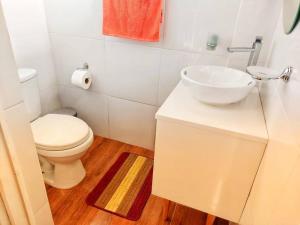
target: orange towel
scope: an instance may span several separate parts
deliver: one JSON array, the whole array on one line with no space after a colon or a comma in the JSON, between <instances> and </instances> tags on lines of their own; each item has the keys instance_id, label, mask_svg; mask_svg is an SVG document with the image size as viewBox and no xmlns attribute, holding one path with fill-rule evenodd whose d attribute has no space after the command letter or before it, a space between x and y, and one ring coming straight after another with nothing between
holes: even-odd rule
<instances>
[{"instance_id":1,"label":"orange towel","mask_svg":"<svg viewBox=\"0 0 300 225\"><path fill-rule=\"evenodd\" d=\"M159 41L160 35L160 26L162 19L162 0L103 0L103 34L113 36L144 41L156 42Z\"/></svg>"}]
</instances>

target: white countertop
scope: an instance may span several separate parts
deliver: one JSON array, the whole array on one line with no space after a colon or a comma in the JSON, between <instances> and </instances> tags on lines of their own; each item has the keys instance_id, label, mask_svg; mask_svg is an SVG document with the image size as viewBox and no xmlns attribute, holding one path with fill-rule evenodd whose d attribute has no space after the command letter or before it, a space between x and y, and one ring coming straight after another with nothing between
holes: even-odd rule
<instances>
[{"instance_id":1,"label":"white countertop","mask_svg":"<svg viewBox=\"0 0 300 225\"><path fill-rule=\"evenodd\" d=\"M157 112L156 119L161 120L167 120L175 122L184 123L191 126L198 126L203 127L221 132L225 132L232 135L236 135L244 138L267 143L268 139L268 136L261 104L259 94L257 88L254 88L247 98L238 103L224 106L213 106L202 103L194 99L187 87L186 87L180 82Z\"/></svg>"}]
</instances>

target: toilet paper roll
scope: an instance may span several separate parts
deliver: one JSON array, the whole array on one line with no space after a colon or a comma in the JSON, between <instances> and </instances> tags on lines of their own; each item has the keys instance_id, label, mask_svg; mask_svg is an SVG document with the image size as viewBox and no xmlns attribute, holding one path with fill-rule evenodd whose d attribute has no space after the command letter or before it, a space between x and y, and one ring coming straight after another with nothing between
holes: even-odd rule
<instances>
[{"instance_id":1,"label":"toilet paper roll","mask_svg":"<svg viewBox=\"0 0 300 225\"><path fill-rule=\"evenodd\" d=\"M71 79L72 84L76 86L84 89L88 89L90 86L92 82L92 78L91 75L88 70L78 69L73 72Z\"/></svg>"}]
</instances>

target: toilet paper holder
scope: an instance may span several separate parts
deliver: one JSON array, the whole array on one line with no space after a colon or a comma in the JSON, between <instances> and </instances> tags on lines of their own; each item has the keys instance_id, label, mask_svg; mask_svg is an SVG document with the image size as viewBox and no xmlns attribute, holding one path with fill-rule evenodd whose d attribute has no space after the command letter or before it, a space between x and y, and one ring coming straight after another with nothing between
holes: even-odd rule
<instances>
[{"instance_id":1,"label":"toilet paper holder","mask_svg":"<svg viewBox=\"0 0 300 225\"><path fill-rule=\"evenodd\" d=\"M89 68L89 67L88 63L84 63L82 67L78 67L77 70L88 70Z\"/></svg>"},{"instance_id":2,"label":"toilet paper holder","mask_svg":"<svg viewBox=\"0 0 300 225\"><path fill-rule=\"evenodd\" d=\"M81 70L88 70L89 68L89 67L88 63L84 63L82 67L77 69ZM89 83L89 79L86 79L84 80L85 84Z\"/></svg>"}]
</instances>

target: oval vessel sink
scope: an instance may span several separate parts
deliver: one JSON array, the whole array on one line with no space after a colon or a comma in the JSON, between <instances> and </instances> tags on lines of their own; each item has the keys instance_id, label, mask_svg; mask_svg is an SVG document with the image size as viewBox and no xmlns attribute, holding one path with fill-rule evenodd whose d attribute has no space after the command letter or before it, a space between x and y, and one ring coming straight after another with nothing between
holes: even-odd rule
<instances>
[{"instance_id":1,"label":"oval vessel sink","mask_svg":"<svg viewBox=\"0 0 300 225\"><path fill-rule=\"evenodd\" d=\"M217 66L202 66L190 66L182 69L181 74L182 80L185 86L189 88L193 96L200 101L204 103L216 105L224 105L233 103L238 102L245 98L250 92L256 83L254 79L248 74L244 72L237 70L225 67Z\"/></svg>"}]
</instances>

